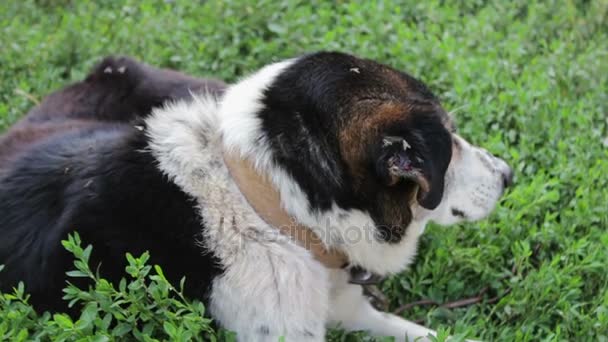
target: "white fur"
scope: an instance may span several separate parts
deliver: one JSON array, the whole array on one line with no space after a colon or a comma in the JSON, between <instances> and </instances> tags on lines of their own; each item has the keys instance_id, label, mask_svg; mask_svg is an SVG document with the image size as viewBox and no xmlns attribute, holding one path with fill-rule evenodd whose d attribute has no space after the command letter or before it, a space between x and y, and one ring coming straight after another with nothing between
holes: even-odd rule
<instances>
[{"instance_id":1,"label":"white fur","mask_svg":"<svg viewBox=\"0 0 608 342\"><path fill-rule=\"evenodd\" d=\"M224 146L228 151L239 153L242 157L247 158L256 163L256 168L263 169L270 167L271 159L271 152L266 142L262 129L262 122L256 114L261 110L263 105L261 102L264 91L281 72L293 64L296 60L288 60L269 65L250 76L229 87L223 98L220 111L220 130L222 134Z\"/></svg>"},{"instance_id":2,"label":"white fur","mask_svg":"<svg viewBox=\"0 0 608 342\"><path fill-rule=\"evenodd\" d=\"M442 225L450 225L463 220L474 221L486 217L493 209L503 193L504 189L503 182L503 176L510 171L508 165L501 159L493 156L486 151L469 143L457 134L452 136L459 148L456 148L446 174L446 185L442 201L436 209L427 214L430 219ZM454 208L464 212L465 218L456 216L451 212Z\"/></svg>"},{"instance_id":3,"label":"white fur","mask_svg":"<svg viewBox=\"0 0 608 342\"><path fill-rule=\"evenodd\" d=\"M350 284L348 283L349 275L343 270L334 270L331 272L332 286L330 312L329 311L330 326L335 327L342 328L348 331L365 330L373 335L380 336L391 336L395 337L397 341L429 341L429 336L436 336L436 332L392 314L380 312L374 308L363 294L361 286Z\"/></svg>"}]
</instances>

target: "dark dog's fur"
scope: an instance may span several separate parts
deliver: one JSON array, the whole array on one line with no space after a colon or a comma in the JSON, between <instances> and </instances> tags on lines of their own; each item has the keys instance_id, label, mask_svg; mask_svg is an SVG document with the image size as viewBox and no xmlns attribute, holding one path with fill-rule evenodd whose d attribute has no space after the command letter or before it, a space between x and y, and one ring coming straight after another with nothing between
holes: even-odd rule
<instances>
[{"instance_id":1,"label":"dark dog's fur","mask_svg":"<svg viewBox=\"0 0 608 342\"><path fill-rule=\"evenodd\" d=\"M118 58L108 57L98 64L84 81L78 82L46 97L40 105L34 108L5 134L0 137L0 166L5 165L7 159L28 148L31 144L42 141L49 136L87 128L104 127L118 123L124 124L148 115L153 107L157 107L169 101L192 97L191 93L207 92L219 96L224 90L226 85L219 81L208 79L199 79L171 70L154 68L127 58Z\"/></svg>"},{"instance_id":2,"label":"dark dog's fur","mask_svg":"<svg viewBox=\"0 0 608 342\"><path fill-rule=\"evenodd\" d=\"M188 277L186 292L195 298L206 291L199 286L209 283L210 277L220 271L211 255L204 255L193 242L200 233L200 218L193 205L192 199L162 174L151 155L145 151L147 140L137 121L149 114L152 108L167 102L191 97L191 93L206 92L220 96L226 86L220 81L196 79L177 72L153 68L126 58L107 58L95 67L86 79L50 95L0 138L0 188L1 217L0 262L7 267L0 275L0 289L7 291L19 281L25 282L33 304L40 310L67 308L61 298L64 275L71 267L71 258L58 242L70 231L78 230L85 242L94 244L93 264L103 261L103 275L115 282L124 274L125 252L137 255L147 250L151 252L152 263L163 265L169 278L176 284L182 276ZM192 264L203 265L194 270Z\"/></svg>"}]
</instances>

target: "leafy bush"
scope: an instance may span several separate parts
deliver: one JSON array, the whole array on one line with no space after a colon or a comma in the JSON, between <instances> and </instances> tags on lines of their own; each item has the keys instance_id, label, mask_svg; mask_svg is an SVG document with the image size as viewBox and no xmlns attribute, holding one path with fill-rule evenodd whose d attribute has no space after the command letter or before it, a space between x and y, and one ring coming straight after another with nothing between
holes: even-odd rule
<instances>
[{"instance_id":1,"label":"leafy bush","mask_svg":"<svg viewBox=\"0 0 608 342\"><path fill-rule=\"evenodd\" d=\"M68 272L69 277L80 277L90 279L93 285L85 289L79 288L68 282L64 292L64 299L69 302L69 306L82 305L81 315L76 321L62 313L38 315L28 303L28 298L23 282L12 293L0 294L0 340L21 341L107 341L122 340L155 341L165 340L176 341L216 341L220 339L231 339L230 334L224 331L217 334L212 328L210 319L204 317L205 309L201 302L185 298L183 294L184 278L181 282L179 289L174 288L165 277L160 267L147 265L149 254L145 253L138 257L127 254L128 265L125 270L129 280L123 278L117 287L90 270L88 262L92 249L91 244L83 249L79 234L69 235L68 240L62 242L65 248L75 256L75 270Z\"/></svg>"},{"instance_id":2,"label":"leafy bush","mask_svg":"<svg viewBox=\"0 0 608 342\"><path fill-rule=\"evenodd\" d=\"M68 301L70 309L77 304L81 307L79 319L73 320L68 314L62 313L51 314L47 311L40 316L28 302L29 297L23 283L19 283L12 293L0 293L0 341L22 342L27 341L51 341L55 342L72 341L92 342L113 341L206 341L231 342L236 340L236 335L232 332L222 329L213 330L211 319L205 317L205 307L200 301L187 299L183 293L185 278L181 278L179 290L173 287L165 277L159 265L148 265L149 253L145 252L139 258L127 253L126 257L128 264L125 269L128 278L122 278L117 288L111 283L90 269L89 261L93 246L89 245L83 249L79 233L75 233L62 242L63 246L75 256L75 270L67 272L69 278L87 278L92 283L87 289L80 288L68 281L64 290L64 300ZM328 340L333 341L342 341L346 336L363 341L392 341L392 338L382 339L369 336L362 332L357 332L346 335L343 331L336 330L329 333ZM445 341L449 335L449 330L440 329L434 341ZM5 268L0 264L0 272Z\"/></svg>"}]
</instances>

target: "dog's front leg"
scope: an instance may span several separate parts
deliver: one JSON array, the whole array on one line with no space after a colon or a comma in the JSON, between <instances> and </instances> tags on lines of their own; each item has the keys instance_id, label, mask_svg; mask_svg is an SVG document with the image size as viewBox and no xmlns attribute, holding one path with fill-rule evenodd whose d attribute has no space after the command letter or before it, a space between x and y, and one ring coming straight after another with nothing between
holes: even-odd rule
<instances>
[{"instance_id":1,"label":"dog's front leg","mask_svg":"<svg viewBox=\"0 0 608 342\"><path fill-rule=\"evenodd\" d=\"M381 312L375 309L365 297L361 286L348 283L348 276L346 272L340 270L332 272L332 289L330 303L329 319L332 326L340 327L348 331L365 331L377 336L393 336L399 341L426 341L429 335L436 336L436 332L392 314Z\"/></svg>"},{"instance_id":2,"label":"dog's front leg","mask_svg":"<svg viewBox=\"0 0 608 342\"><path fill-rule=\"evenodd\" d=\"M224 327L237 333L237 339L241 342L271 341L275 342L283 338L287 341L306 342L321 342L325 340L325 325L327 318L329 291L329 284L326 270L303 251L299 257L297 251L283 253L281 246L273 251L268 251L262 248L231 264L221 276L214 280L211 291L210 310L213 317ZM247 249L253 249L258 246L247 246Z\"/></svg>"}]
</instances>

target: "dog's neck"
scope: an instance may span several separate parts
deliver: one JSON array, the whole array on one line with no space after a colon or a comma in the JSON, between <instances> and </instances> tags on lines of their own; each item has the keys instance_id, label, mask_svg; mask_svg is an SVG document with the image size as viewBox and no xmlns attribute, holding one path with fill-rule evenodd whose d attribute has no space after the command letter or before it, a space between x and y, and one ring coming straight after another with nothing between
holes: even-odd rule
<instances>
[{"instance_id":1,"label":"dog's neck","mask_svg":"<svg viewBox=\"0 0 608 342\"><path fill-rule=\"evenodd\" d=\"M243 195L251 206L264 221L277 229L283 234L293 239L313 254L316 259L328 268L342 268L348 265L348 260L345 254L340 251L333 249L328 249L317 235L308 227L299 223L282 208L281 204L280 195L272 185L265 177L255 170L251 163L228 152L224 152L223 157L226 165L234 181Z\"/></svg>"}]
</instances>

